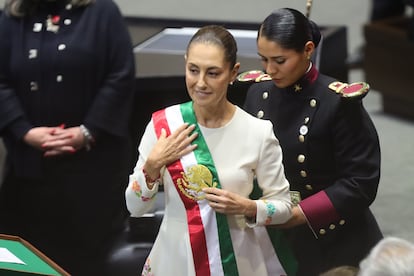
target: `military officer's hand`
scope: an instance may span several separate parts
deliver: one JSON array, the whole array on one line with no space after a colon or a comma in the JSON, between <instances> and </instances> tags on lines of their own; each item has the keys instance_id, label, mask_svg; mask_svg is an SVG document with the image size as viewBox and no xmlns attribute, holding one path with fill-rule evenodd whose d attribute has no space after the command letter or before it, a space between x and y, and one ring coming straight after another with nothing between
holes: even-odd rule
<instances>
[{"instance_id":1,"label":"military officer's hand","mask_svg":"<svg viewBox=\"0 0 414 276\"><path fill-rule=\"evenodd\" d=\"M269 227L283 229L292 228L306 223L306 218L301 209L299 206L294 206L292 209L292 217L286 222L282 224L272 225L267 226Z\"/></svg>"}]
</instances>

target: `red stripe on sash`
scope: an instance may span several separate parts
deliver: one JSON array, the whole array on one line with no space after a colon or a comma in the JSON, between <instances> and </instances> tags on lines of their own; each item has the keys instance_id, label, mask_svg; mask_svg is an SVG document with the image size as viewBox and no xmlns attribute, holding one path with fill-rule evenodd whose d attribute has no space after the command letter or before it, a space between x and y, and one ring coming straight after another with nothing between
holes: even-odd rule
<instances>
[{"instance_id":1,"label":"red stripe on sash","mask_svg":"<svg viewBox=\"0 0 414 276\"><path fill-rule=\"evenodd\" d=\"M177 191L186 208L188 226L193 257L196 275L202 276L206 276L211 274L210 270L208 254L205 234L200 212L199 206L196 201L189 198L181 192L177 184L177 180L181 177L184 169L179 159L168 166L167 168L172 178ZM157 137L160 137L162 128L165 129L168 137L171 133L165 113L165 109L163 109L154 113L152 117L155 130Z\"/></svg>"}]
</instances>

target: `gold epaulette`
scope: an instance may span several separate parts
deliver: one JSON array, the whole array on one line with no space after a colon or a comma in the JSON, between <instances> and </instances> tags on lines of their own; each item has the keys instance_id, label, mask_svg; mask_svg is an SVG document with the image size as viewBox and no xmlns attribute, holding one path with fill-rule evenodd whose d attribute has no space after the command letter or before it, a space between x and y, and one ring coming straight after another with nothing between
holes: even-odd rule
<instances>
[{"instance_id":1,"label":"gold epaulette","mask_svg":"<svg viewBox=\"0 0 414 276\"><path fill-rule=\"evenodd\" d=\"M369 84L364 82L357 82L349 84L348 83L344 83L337 81L333 81L335 82L330 83L328 87L332 90L341 95L341 97L351 99L361 99L366 96L370 88Z\"/></svg>"},{"instance_id":2,"label":"gold epaulette","mask_svg":"<svg viewBox=\"0 0 414 276\"><path fill-rule=\"evenodd\" d=\"M241 82L258 82L271 80L271 77L267 74L260 70L251 70L239 74L236 79Z\"/></svg>"}]
</instances>

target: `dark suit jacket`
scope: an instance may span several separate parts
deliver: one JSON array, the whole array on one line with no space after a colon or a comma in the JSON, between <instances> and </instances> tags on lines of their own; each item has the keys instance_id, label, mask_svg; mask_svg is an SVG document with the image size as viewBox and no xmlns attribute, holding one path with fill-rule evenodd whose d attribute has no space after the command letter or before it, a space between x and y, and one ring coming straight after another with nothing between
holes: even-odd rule
<instances>
[{"instance_id":1,"label":"dark suit jacket","mask_svg":"<svg viewBox=\"0 0 414 276\"><path fill-rule=\"evenodd\" d=\"M360 99L347 99L336 93L327 86L335 80L320 74L313 68L315 76L311 81L305 77L292 86L285 89L278 89L271 80L251 85L246 98L245 109L252 114L273 121L274 131L281 144L286 175L295 194L300 196L300 204L309 224L286 231L298 258L300 275L315 275L332 267L340 265L357 265L369 250L381 237L381 233L376 222L368 208L376 196L380 175L380 148L376 130Z\"/></svg>"},{"instance_id":2,"label":"dark suit jacket","mask_svg":"<svg viewBox=\"0 0 414 276\"><path fill-rule=\"evenodd\" d=\"M130 159L132 150L129 129L129 123L133 100L135 67L131 41L121 13L112 0L99 0L86 7L75 7L68 5L69 1L40 1L39 13L21 18L10 17L3 13L0 18L0 128L8 154L9 173L1 189L0 210L5 214L12 214L12 220L24 217L24 221L35 221L33 228L44 226L46 231L52 230L44 225L69 228L60 230L71 235L63 238L69 241L75 236L80 240L79 245L100 243L115 225L120 226L120 216L126 216L124 193L131 167ZM96 142L89 153L83 149L73 154L55 158L44 158L41 152L23 143L22 138L30 128L40 126L57 126L61 124L71 127L83 124L96 136ZM58 31L47 29L48 15L58 16ZM57 236L65 234L55 231L50 235Z\"/></svg>"}]
</instances>

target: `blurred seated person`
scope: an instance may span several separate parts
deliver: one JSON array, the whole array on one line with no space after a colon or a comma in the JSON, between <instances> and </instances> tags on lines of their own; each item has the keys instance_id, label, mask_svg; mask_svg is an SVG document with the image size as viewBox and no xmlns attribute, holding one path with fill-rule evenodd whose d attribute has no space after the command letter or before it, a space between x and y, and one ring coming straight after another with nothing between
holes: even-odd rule
<instances>
[{"instance_id":1,"label":"blurred seated person","mask_svg":"<svg viewBox=\"0 0 414 276\"><path fill-rule=\"evenodd\" d=\"M361 261L360 266L360 271L358 276L414 276L414 244L406 240L396 237L385 237L374 247L366 258Z\"/></svg>"}]
</instances>

